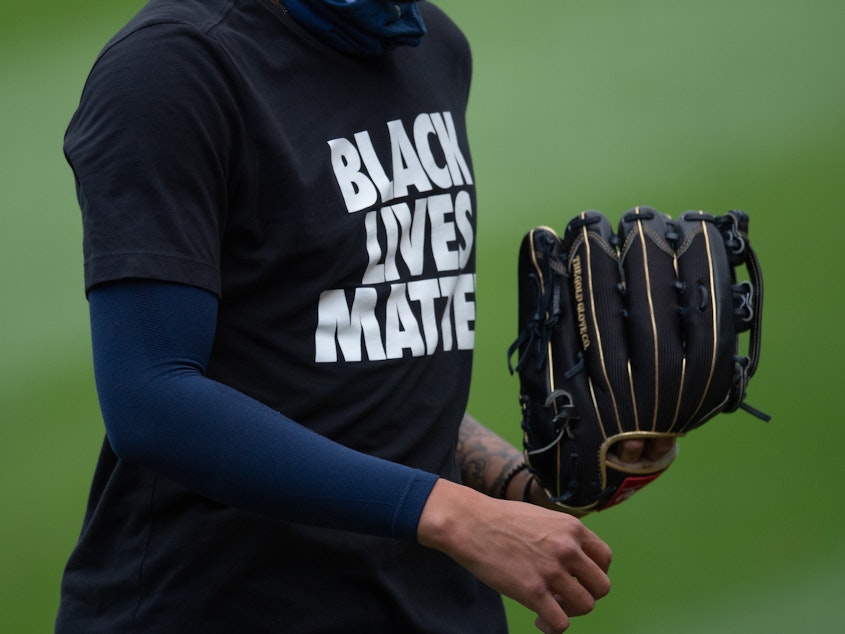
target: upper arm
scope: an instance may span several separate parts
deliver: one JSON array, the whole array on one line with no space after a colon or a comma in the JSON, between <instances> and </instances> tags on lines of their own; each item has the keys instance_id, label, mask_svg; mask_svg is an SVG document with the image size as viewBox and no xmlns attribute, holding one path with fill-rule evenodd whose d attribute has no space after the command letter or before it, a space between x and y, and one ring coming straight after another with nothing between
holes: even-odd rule
<instances>
[{"instance_id":1,"label":"upper arm","mask_svg":"<svg viewBox=\"0 0 845 634\"><path fill-rule=\"evenodd\" d=\"M64 139L64 153L74 173L83 222L86 288L109 281L133 277L153 278L203 287L219 294L220 236L225 227L232 160L241 137L241 116L237 98L238 86L222 54L209 39L188 26L159 23L134 31L109 46L99 57L90 74Z\"/></svg>"},{"instance_id":2,"label":"upper arm","mask_svg":"<svg viewBox=\"0 0 845 634\"><path fill-rule=\"evenodd\" d=\"M136 423L136 418L160 403L162 392L172 392L172 386L203 377L213 345L216 323L218 300L212 293L196 287L134 279L96 286L89 294L89 303L95 376L100 404L110 442L119 456L139 457L153 450L152 446L160 437ZM158 414L150 420L160 420L162 416Z\"/></svg>"}]
</instances>

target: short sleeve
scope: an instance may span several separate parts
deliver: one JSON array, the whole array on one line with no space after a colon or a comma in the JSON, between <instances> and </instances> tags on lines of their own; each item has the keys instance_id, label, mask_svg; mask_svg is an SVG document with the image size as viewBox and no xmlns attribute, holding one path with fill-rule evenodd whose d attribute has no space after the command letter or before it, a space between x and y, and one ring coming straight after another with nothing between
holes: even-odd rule
<instances>
[{"instance_id":1,"label":"short sleeve","mask_svg":"<svg viewBox=\"0 0 845 634\"><path fill-rule=\"evenodd\" d=\"M189 284L220 294L220 247L226 220L228 186L239 119L236 97L236 80L224 54L210 37L191 26L178 24L153 24L123 35L104 49L90 73L79 104L66 132L64 151L74 173L83 221L86 290L101 282L127 278L145 278Z\"/></svg>"}]
</instances>

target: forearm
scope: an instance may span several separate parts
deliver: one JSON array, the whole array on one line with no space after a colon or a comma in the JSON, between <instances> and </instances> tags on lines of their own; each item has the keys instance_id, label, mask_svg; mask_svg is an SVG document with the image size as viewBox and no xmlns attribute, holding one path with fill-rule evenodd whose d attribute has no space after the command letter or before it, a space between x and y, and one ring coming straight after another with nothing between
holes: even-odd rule
<instances>
[{"instance_id":1,"label":"forearm","mask_svg":"<svg viewBox=\"0 0 845 634\"><path fill-rule=\"evenodd\" d=\"M457 453L464 484L489 496L521 501L525 499L527 486L530 497L537 486L532 484L533 478L524 466L524 458L521 452L507 441L480 423L468 414L465 414L459 430Z\"/></svg>"},{"instance_id":2,"label":"forearm","mask_svg":"<svg viewBox=\"0 0 845 634\"><path fill-rule=\"evenodd\" d=\"M460 428L457 453L464 484L487 495L511 500L528 502L558 511L562 510L550 501L548 495L538 483L525 464L524 456L518 449L473 418L469 414L465 414Z\"/></svg>"}]
</instances>

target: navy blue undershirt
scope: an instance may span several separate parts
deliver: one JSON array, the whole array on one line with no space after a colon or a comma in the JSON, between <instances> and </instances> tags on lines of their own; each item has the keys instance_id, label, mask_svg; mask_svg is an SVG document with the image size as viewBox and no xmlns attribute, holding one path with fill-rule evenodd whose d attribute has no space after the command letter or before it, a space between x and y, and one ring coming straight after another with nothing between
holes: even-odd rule
<instances>
[{"instance_id":1,"label":"navy blue undershirt","mask_svg":"<svg viewBox=\"0 0 845 634\"><path fill-rule=\"evenodd\" d=\"M204 376L214 340L218 301L215 295L199 288L163 282L128 280L92 288L89 299L96 383L108 439L117 456L124 461L149 468L209 498L247 510L300 523L412 540L424 505L437 476L356 452L317 434L243 394Z\"/></svg>"}]
</instances>

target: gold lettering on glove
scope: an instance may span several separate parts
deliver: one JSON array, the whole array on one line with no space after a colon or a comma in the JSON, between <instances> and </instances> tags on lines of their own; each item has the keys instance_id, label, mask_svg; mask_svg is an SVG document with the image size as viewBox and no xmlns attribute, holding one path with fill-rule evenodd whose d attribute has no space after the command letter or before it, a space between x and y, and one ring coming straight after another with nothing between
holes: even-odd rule
<instances>
[{"instance_id":1,"label":"gold lettering on glove","mask_svg":"<svg viewBox=\"0 0 845 634\"><path fill-rule=\"evenodd\" d=\"M573 278L575 293L576 306L579 334L583 350L587 350L590 345L590 340L587 327L586 316L586 312L584 300L581 261L580 256L575 256L572 261Z\"/></svg>"}]
</instances>

